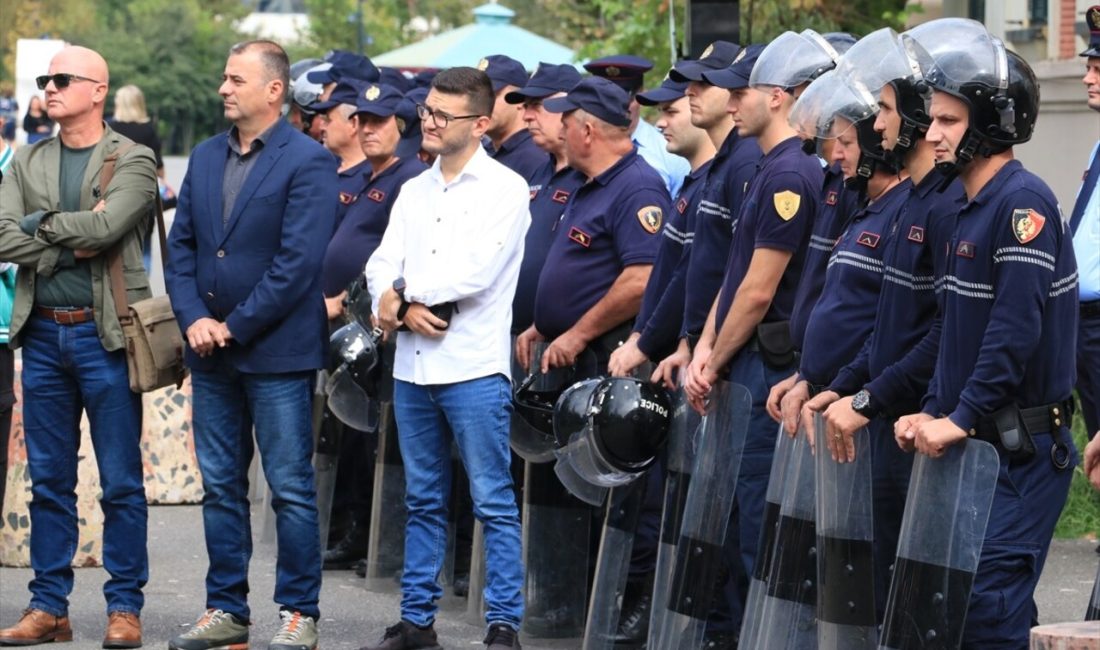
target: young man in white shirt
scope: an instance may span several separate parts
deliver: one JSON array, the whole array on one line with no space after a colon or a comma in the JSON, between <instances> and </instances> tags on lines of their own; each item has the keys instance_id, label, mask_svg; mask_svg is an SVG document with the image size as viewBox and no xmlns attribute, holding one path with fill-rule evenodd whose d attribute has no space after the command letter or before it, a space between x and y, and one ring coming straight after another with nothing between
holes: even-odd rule
<instances>
[{"instance_id":1,"label":"young man in white shirt","mask_svg":"<svg viewBox=\"0 0 1100 650\"><path fill-rule=\"evenodd\" d=\"M425 104L418 107L425 150L438 156L432 168L407 182L394 206L386 233L365 269L378 323L390 334L398 330L394 368L394 404L406 477L407 524L400 623L387 629L381 642L369 650L406 650L439 648L433 624L442 590L437 581L445 549L451 439L456 442L469 479L475 514L485 527L487 646L492 650L520 648L517 634L523 613L520 523L510 471L510 340L511 306L523 252L524 235L530 221L528 185L520 176L490 158L480 146L494 105L490 79L480 70L459 67L442 72L434 80Z\"/></svg>"}]
</instances>

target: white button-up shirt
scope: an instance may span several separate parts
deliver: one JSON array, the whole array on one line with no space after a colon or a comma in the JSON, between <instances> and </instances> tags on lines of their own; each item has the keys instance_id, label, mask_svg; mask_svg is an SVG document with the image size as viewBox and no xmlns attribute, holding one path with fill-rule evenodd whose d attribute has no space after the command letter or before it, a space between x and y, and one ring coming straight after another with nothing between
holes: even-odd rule
<instances>
[{"instance_id":1,"label":"white button-up shirt","mask_svg":"<svg viewBox=\"0 0 1100 650\"><path fill-rule=\"evenodd\" d=\"M448 384L497 374L511 375L511 307L518 278L526 231L530 222L528 185L521 176L493 160L479 147L460 173L448 183L443 179L439 160L429 169L405 183L393 207L387 229L378 248L366 264L365 272L376 315L381 294L392 287L395 278L406 278L405 300L432 306L455 301L457 305L444 336L435 339L411 332L400 332L397 336L393 377L420 385Z\"/></svg>"}]
</instances>

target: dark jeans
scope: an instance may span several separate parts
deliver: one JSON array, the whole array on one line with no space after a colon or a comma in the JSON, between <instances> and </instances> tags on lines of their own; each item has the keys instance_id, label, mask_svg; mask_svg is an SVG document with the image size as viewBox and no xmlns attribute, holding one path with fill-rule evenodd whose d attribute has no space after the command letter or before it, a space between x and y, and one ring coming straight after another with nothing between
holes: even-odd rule
<instances>
[{"instance_id":1,"label":"dark jeans","mask_svg":"<svg viewBox=\"0 0 1100 650\"><path fill-rule=\"evenodd\" d=\"M1082 315L1079 324L1077 344L1077 387L1082 411L1086 425L1086 434L1090 440L1100 428L1100 314L1087 318Z\"/></svg>"},{"instance_id":2,"label":"dark jeans","mask_svg":"<svg viewBox=\"0 0 1100 650\"><path fill-rule=\"evenodd\" d=\"M226 365L216 371L192 371L194 437L204 487L203 516L209 565L206 579L207 607L221 609L249 621L248 567L252 551L247 475L253 454L253 426L265 476L273 495L272 503L276 517L277 551L275 602L282 607L317 619L322 565L312 459L313 437L311 426L312 372L273 374L242 373Z\"/></svg>"},{"instance_id":3,"label":"dark jeans","mask_svg":"<svg viewBox=\"0 0 1100 650\"><path fill-rule=\"evenodd\" d=\"M142 414L141 396L130 391L124 351L106 352L99 340L95 322L67 326L33 316L24 328L22 381L24 401L23 413L28 466L32 483L30 556L35 575L29 586L32 596L30 606L56 616L66 615L74 578L71 565L78 543L76 491L81 412L87 412L102 490L100 504L103 511L103 565L111 577L103 587L108 611L140 613L143 605L142 589L148 578L147 535L147 513L140 446Z\"/></svg>"},{"instance_id":4,"label":"dark jeans","mask_svg":"<svg viewBox=\"0 0 1100 650\"><path fill-rule=\"evenodd\" d=\"M11 431L11 423L14 401L13 383L14 379L14 352L4 342L0 347L0 517L2 515L5 493L8 453Z\"/></svg>"}]
</instances>

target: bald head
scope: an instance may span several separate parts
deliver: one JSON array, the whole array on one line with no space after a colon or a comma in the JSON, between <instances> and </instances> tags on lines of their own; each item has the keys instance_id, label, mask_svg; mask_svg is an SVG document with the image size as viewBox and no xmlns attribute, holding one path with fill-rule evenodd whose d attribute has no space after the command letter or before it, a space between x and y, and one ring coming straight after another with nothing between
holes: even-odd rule
<instances>
[{"instance_id":1,"label":"bald head","mask_svg":"<svg viewBox=\"0 0 1100 650\"><path fill-rule=\"evenodd\" d=\"M99 81L105 84L109 84L109 76L107 62L98 52L82 46L68 46L57 53L51 61L50 70L52 75L57 65L57 72L61 72L83 76Z\"/></svg>"},{"instance_id":2,"label":"bald head","mask_svg":"<svg viewBox=\"0 0 1100 650\"><path fill-rule=\"evenodd\" d=\"M51 60L48 71L50 78L44 89L47 115L60 125L62 139L71 146L70 139L76 140L76 132L95 134L101 127L108 90L108 72L107 63L99 53L85 47L69 46L58 52ZM68 75L62 83L62 87L58 87L57 75ZM66 131L73 137L66 138Z\"/></svg>"}]
</instances>

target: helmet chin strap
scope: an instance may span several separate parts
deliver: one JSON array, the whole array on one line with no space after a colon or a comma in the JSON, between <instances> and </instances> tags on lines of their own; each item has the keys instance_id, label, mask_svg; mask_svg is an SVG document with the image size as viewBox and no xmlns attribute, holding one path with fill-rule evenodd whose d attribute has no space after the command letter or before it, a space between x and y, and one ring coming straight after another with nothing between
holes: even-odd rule
<instances>
[{"instance_id":1,"label":"helmet chin strap","mask_svg":"<svg viewBox=\"0 0 1100 650\"><path fill-rule=\"evenodd\" d=\"M959 174L964 167L974 160L975 155L984 150L981 140L969 127L965 133L962 142L956 150L954 161L946 162L937 162L934 166L940 171L944 178L937 191L943 192Z\"/></svg>"}]
</instances>

